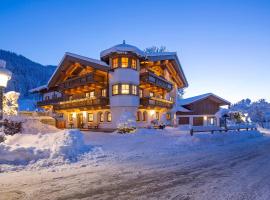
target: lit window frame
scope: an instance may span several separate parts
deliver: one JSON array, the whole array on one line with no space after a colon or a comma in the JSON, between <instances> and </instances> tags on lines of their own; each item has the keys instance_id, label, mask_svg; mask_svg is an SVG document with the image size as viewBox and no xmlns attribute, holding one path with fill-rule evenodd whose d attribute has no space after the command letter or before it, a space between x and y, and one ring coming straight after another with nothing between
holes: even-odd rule
<instances>
[{"instance_id":1,"label":"lit window frame","mask_svg":"<svg viewBox=\"0 0 270 200\"><path fill-rule=\"evenodd\" d=\"M124 68L128 68L129 66L129 58L127 57L123 57L125 56L121 57L121 67Z\"/></svg>"},{"instance_id":2,"label":"lit window frame","mask_svg":"<svg viewBox=\"0 0 270 200\"><path fill-rule=\"evenodd\" d=\"M107 90L106 89L102 89L101 92L101 96L103 97L107 97Z\"/></svg>"},{"instance_id":3,"label":"lit window frame","mask_svg":"<svg viewBox=\"0 0 270 200\"><path fill-rule=\"evenodd\" d=\"M108 112L107 115L107 122L111 122L112 121L112 117L111 112Z\"/></svg>"},{"instance_id":4,"label":"lit window frame","mask_svg":"<svg viewBox=\"0 0 270 200\"><path fill-rule=\"evenodd\" d=\"M94 114L92 113L88 113L88 117L87 115L88 119L88 122L93 122L94 120ZM90 118L90 116L91 116L91 117Z\"/></svg>"},{"instance_id":5,"label":"lit window frame","mask_svg":"<svg viewBox=\"0 0 270 200\"><path fill-rule=\"evenodd\" d=\"M119 67L118 58L113 58L112 61L112 69L118 68Z\"/></svg>"},{"instance_id":6,"label":"lit window frame","mask_svg":"<svg viewBox=\"0 0 270 200\"><path fill-rule=\"evenodd\" d=\"M131 68L137 70L137 60L133 58L131 60Z\"/></svg>"},{"instance_id":7,"label":"lit window frame","mask_svg":"<svg viewBox=\"0 0 270 200\"><path fill-rule=\"evenodd\" d=\"M118 95L119 93L119 86L120 85L116 84L112 86L112 94L114 95Z\"/></svg>"},{"instance_id":8,"label":"lit window frame","mask_svg":"<svg viewBox=\"0 0 270 200\"><path fill-rule=\"evenodd\" d=\"M99 120L100 122L104 122L104 115L105 114L101 113L99 115Z\"/></svg>"},{"instance_id":9,"label":"lit window frame","mask_svg":"<svg viewBox=\"0 0 270 200\"><path fill-rule=\"evenodd\" d=\"M137 95L137 85L132 85L132 93L133 95Z\"/></svg>"},{"instance_id":10,"label":"lit window frame","mask_svg":"<svg viewBox=\"0 0 270 200\"><path fill-rule=\"evenodd\" d=\"M130 94L130 84L121 84L121 94L127 95Z\"/></svg>"}]
</instances>

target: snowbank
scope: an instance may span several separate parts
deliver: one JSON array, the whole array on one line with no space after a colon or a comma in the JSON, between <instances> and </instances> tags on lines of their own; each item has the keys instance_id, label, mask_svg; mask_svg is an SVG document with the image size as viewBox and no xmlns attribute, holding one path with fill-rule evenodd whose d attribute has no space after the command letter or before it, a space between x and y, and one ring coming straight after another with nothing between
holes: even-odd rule
<instances>
[{"instance_id":1,"label":"snowbank","mask_svg":"<svg viewBox=\"0 0 270 200\"><path fill-rule=\"evenodd\" d=\"M33 163L41 159L49 159L50 161L57 160L57 162L74 161L78 158L79 155L90 150L90 146L84 144L83 135L79 130L64 130L59 132L44 134L35 134L37 135L30 134L17 134L13 136L7 136L5 141L2 143L0 143L0 164L23 165L30 163ZM48 160L45 162L48 163Z\"/></svg>"}]
</instances>

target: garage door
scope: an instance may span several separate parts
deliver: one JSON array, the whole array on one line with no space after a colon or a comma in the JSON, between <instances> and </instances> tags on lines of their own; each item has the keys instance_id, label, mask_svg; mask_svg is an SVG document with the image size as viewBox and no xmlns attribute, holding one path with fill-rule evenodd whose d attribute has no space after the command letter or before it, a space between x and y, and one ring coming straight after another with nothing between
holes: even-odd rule
<instances>
[{"instance_id":1,"label":"garage door","mask_svg":"<svg viewBox=\"0 0 270 200\"><path fill-rule=\"evenodd\" d=\"M203 126L203 117L194 117L193 120L193 126Z\"/></svg>"},{"instance_id":2,"label":"garage door","mask_svg":"<svg viewBox=\"0 0 270 200\"><path fill-rule=\"evenodd\" d=\"M190 123L189 121L189 117L179 117L179 125L186 125Z\"/></svg>"}]
</instances>

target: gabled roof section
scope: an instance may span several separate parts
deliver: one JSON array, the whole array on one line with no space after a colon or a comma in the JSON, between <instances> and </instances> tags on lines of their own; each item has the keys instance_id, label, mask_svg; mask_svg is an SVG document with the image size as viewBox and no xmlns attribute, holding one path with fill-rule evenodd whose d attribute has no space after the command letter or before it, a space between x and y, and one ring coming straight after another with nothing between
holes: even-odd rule
<instances>
[{"instance_id":1,"label":"gabled roof section","mask_svg":"<svg viewBox=\"0 0 270 200\"><path fill-rule=\"evenodd\" d=\"M178 102L180 106L183 106L191 104L208 98L211 97L221 105L228 105L232 104L228 101L212 93L208 93L204 94L188 98L179 100L179 102Z\"/></svg>"},{"instance_id":2,"label":"gabled roof section","mask_svg":"<svg viewBox=\"0 0 270 200\"><path fill-rule=\"evenodd\" d=\"M146 59L150 61L157 62L155 61L172 60L175 62L175 69L180 76L181 76L184 83L184 87L188 87L188 82L185 75L179 60L176 52L161 52L157 53L147 53L146 55Z\"/></svg>"},{"instance_id":3,"label":"gabled roof section","mask_svg":"<svg viewBox=\"0 0 270 200\"><path fill-rule=\"evenodd\" d=\"M40 86L29 90L30 93L37 93L44 90L47 90L47 85L42 85Z\"/></svg>"},{"instance_id":4,"label":"gabled roof section","mask_svg":"<svg viewBox=\"0 0 270 200\"><path fill-rule=\"evenodd\" d=\"M109 66L105 62L95 59L90 58L83 56L78 55L73 53L66 52L59 64L55 71L48 82L47 87L49 88L53 86L58 79L61 72L62 71L66 70L69 66L69 63L75 63L77 62L83 65L87 66L91 66L95 68L103 71L107 71L109 70Z\"/></svg>"}]
</instances>

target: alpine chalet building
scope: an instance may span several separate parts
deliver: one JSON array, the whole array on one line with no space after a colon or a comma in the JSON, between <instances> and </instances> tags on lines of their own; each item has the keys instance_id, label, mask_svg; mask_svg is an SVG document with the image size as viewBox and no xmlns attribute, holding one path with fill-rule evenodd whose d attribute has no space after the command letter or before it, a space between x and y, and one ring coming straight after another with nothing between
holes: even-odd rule
<instances>
[{"instance_id":1,"label":"alpine chalet building","mask_svg":"<svg viewBox=\"0 0 270 200\"><path fill-rule=\"evenodd\" d=\"M137 127L146 127L150 125L153 120L172 125L176 125L176 117L177 107L175 102L178 90L187 87L188 83L185 76L178 58L176 52L146 53L134 46L123 43L105 50L100 53L100 60L90 58L70 53L66 53L52 76L46 85L32 90L41 94L41 100L36 104L40 107L50 112L57 118L57 127L62 128L87 128L94 127L116 129L121 116L131 112L135 119L136 117Z\"/></svg>"}]
</instances>

